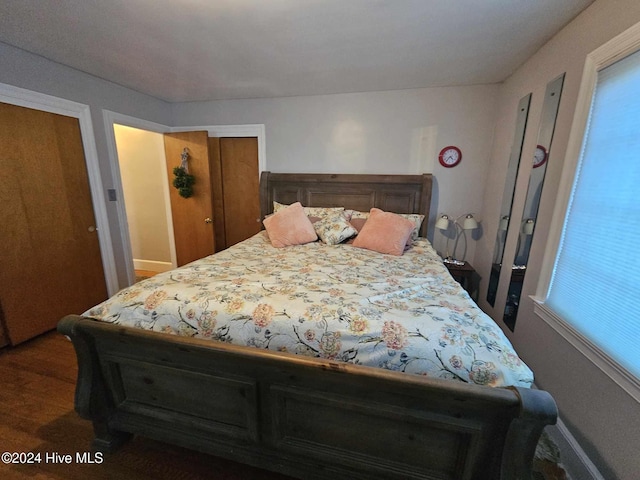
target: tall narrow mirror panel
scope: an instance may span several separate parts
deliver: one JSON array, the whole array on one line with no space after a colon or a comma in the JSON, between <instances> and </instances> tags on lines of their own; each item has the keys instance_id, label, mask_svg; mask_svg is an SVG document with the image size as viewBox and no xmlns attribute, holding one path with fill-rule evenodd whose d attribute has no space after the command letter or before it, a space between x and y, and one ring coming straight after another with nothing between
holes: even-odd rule
<instances>
[{"instance_id":1,"label":"tall narrow mirror panel","mask_svg":"<svg viewBox=\"0 0 640 480\"><path fill-rule=\"evenodd\" d=\"M521 157L522 149L526 128L531 97L531 93L524 97L519 101L516 121L516 126L507 171L502 200L492 262L492 266L487 294L487 301L491 306L495 306L495 300L498 287L504 252L504 248L508 227L510 222L512 206L517 176Z\"/></svg>"},{"instance_id":2,"label":"tall narrow mirror panel","mask_svg":"<svg viewBox=\"0 0 640 480\"><path fill-rule=\"evenodd\" d=\"M534 155L522 219L517 226L519 235L514 258L503 319L509 329L514 330L516 322L522 287L526 273L527 266L536 223L540 199L549 158L565 74L562 74L547 85L541 117L536 148Z\"/></svg>"}]
</instances>

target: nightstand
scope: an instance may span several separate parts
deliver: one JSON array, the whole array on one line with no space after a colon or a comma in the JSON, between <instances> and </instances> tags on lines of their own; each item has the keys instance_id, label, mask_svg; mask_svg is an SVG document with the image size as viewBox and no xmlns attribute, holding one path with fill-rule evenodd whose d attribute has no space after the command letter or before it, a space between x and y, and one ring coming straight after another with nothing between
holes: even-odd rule
<instances>
[{"instance_id":1,"label":"nightstand","mask_svg":"<svg viewBox=\"0 0 640 480\"><path fill-rule=\"evenodd\" d=\"M472 278L475 273L475 269L471 265L471 264L465 261L464 265L456 265L449 263L445 263L445 265L449 271L452 277L472 296L471 286L472 288Z\"/></svg>"}]
</instances>

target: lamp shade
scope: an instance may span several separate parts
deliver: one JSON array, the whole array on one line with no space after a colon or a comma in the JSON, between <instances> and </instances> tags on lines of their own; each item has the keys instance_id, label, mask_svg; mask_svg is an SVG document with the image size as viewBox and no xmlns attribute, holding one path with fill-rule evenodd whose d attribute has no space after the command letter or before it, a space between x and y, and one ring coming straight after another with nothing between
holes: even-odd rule
<instances>
[{"instance_id":1,"label":"lamp shade","mask_svg":"<svg viewBox=\"0 0 640 480\"><path fill-rule=\"evenodd\" d=\"M535 220L530 218L531 219L527 219L523 226L522 230L525 235L532 235L534 230L535 222Z\"/></svg>"},{"instance_id":2,"label":"lamp shade","mask_svg":"<svg viewBox=\"0 0 640 480\"><path fill-rule=\"evenodd\" d=\"M499 228L499 230L504 231L506 231L508 227L509 221L509 217L507 214L500 219Z\"/></svg>"},{"instance_id":3,"label":"lamp shade","mask_svg":"<svg viewBox=\"0 0 640 480\"><path fill-rule=\"evenodd\" d=\"M472 230L478 228L478 224L476 220L473 216L472 214L467 214L465 217L464 222L463 220L462 228L466 230Z\"/></svg>"},{"instance_id":4,"label":"lamp shade","mask_svg":"<svg viewBox=\"0 0 640 480\"><path fill-rule=\"evenodd\" d=\"M436 222L435 226L437 229L444 230L448 230L450 221L448 215L444 214L440 216L440 217Z\"/></svg>"}]
</instances>

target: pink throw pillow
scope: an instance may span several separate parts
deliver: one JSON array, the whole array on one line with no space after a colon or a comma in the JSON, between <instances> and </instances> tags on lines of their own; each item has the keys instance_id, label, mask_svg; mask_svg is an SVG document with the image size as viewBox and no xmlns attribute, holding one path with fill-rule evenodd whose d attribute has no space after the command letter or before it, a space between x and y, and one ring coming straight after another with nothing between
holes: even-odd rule
<instances>
[{"instance_id":1,"label":"pink throw pillow","mask_svg":"<svg viewBox=\"0 0 640 480\"><path fill-rule=\"evenodd\" d=\"M305 213L300 201L293 204L264 219L263 223L272 245L277 248L308 243L317 240L317 235L311 222Z\"/></svg>"},{"instance_id":2,"label":"pink throw pillow","mask_svg":"<svg viewBox=\"0 0 640 480\"><path fill-rule=\"evenodd\" d=\"M355 247L363 248L386 254L390 254L398 256L402 255L408 240L415 226L415 224L409 220L391 212L386 212L372 207L368 221L364 225L354 241L352 245Z\"/></svg>"}]
</instances>

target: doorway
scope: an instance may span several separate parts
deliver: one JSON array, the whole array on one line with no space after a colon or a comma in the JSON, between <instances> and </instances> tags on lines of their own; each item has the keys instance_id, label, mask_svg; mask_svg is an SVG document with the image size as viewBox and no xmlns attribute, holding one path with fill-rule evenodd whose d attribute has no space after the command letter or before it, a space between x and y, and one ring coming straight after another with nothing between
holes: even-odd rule
<instances>
[{"instance_id":1,"label":"doorway","mask_svg":"<svg viewBox=\"0 0 640 480\"><path fill-rule=\"evenodd\" d=\"M177 127L171 128L161 125L108 111L104 111L105 123L110 134L108 135L110 156L116 172L120 172L117 154L118 150L114 132L116 125L127 126L157 134L165 139L174 133L194 131L205 131L210 141L215 137L235 137L239 138L252 137L256 143L253 155L257 155L257 159L253 163L255 172L252 176L258 186L260 172L266 170L265 141L265 129L263 124L192 127ZM130 285L136 281L131 241L127 228L128 221L125 195L122 179L119 184L115 182L115 193L117 197L125 200L118 202L117 208L123 237L122 239L125 253L129 252L130 259L127 263L127 276ZM181 264L177 262L178 240L175 233L175 218L170 205L167 209L168 228L170 239L173 231L173 237L172 266L174 261L179 265ZM214 199L214 209L212 217L218 222L225 216L219 214L219 202ZM170 178L172 178L171 169L168 169L164 185L168 185L170 196L175 189L171 187ZM167 166L173 168L175 161L167 159L165 146L165 159ZM259 215L252 219L255 224L260 225ZM256 193L256 204L259 205L259 193ZM166 203L171 205L171 198ZM240 217L232 216L233 220ZM201 221L207 220L205 216Z\"/></svg>"},{"instance_id":2,"label":"doorway","mask_svg":"<svg viewBox=\"0 0 640 480\"><path fill-rule=\"evenodd\" d=\"M128 227L128 233L136 279L153 275L177 267L172 222L172 215L169 200L169 192L163 134L151 131L114 123L114 133L124 202Z\"/></svg>"}]
</instances>

